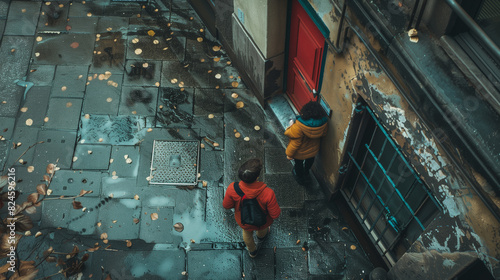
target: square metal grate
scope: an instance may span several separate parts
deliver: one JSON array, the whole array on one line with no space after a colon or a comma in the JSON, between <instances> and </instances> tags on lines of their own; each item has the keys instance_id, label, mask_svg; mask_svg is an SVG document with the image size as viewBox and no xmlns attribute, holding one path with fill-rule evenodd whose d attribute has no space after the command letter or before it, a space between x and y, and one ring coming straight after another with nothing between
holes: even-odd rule
<instances>
[{"instance_id":1,"label":"square metal grate","mask_svg":"<svg viewBox=\"0 0 500 280\"><path fill-rule=\"evenodd\" d=\"M177 185L195 185L197 181L199 154L200 145L199 141L176 141L154 140L151 165L150 182L152 184Z\"/></svg>"}]
</instances>

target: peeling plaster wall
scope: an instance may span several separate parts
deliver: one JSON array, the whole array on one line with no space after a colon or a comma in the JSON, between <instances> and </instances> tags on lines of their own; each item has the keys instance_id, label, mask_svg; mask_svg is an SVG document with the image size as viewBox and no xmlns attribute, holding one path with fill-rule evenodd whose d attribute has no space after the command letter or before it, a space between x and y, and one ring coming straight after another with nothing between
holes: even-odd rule
<instances>
[{"instance_id":1,"label":"peeling plaster wall","mask_svg":"<svg viewBox=\"0 0 500 280\"><path fill-rule=\"evenodd\" d=\"M333 192L339 176L338 170L345 155L346 139L350 131L354 105L357 96L363 97L390 133L442 206L444 212L430 224L408 252L401 258L391 270L389 275L394 279L445 279L450 278L477 258L481 259L496 277L500 279L500 225L458 170L447 157L441 143L427 127L407 102L386 74L381 69L364 44L351 34L343 54L339 55L328 49L321 94L330 106L333 112L329 125L329 133L323 140L318 164L315 171ZM330 29L331 38L338 23L334 7L330 1L308 0ZM379 49L378 43L370 36L374 49Z\"/></svg>"}]
</instances>

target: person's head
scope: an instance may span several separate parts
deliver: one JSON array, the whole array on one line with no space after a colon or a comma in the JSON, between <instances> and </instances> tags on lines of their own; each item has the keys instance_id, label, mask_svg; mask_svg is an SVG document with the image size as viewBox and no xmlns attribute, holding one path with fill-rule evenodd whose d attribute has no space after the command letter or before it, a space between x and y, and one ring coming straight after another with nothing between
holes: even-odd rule
<instances>
[{"instance_id":1,"label":"person's head","mask_svg":"<svg viewBox=\"0 0 500 280\"><path fill-rule=\"evenodd\" d=\"M259 176L262 169L262 162L259 158L254 158L247 161L241 165L238 171L238 176L240 180L246 183L252 183L256 181Z\"/></svg>"},{"instance_id":2,"label":"person's head","mask_svg":"<svg viewBox=\"0 0 500 280\"><path fill-rule=\"evenodd\" d=\"M312 119L320 119L326 116L326 114L323 109L319 102L314 101L310 101L303 106L300 112L301 117L305 120Z\"/></svg>"}]
</instances>

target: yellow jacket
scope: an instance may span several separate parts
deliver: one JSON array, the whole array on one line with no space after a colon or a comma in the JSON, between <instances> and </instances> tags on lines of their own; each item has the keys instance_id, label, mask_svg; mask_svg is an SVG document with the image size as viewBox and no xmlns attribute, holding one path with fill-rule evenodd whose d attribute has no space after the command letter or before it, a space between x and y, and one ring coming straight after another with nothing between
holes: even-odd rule
<instances>
[{"instance_id":1,"label":"yellow jacket","mask_svg":"<svg viewBox=\"0 0 500 280\"><path fill-rule=\"evenodd\" d=\"M324 117L321 119L314 119L304 120L300 117L298 117L294 124L293 124L283 133L290 139L286 150L286 155L294 159L303 160L314 157L318 153L320 145L320 138L325 136L327 132L327 124L328 118Z\"/></svg>"}]
</instances>

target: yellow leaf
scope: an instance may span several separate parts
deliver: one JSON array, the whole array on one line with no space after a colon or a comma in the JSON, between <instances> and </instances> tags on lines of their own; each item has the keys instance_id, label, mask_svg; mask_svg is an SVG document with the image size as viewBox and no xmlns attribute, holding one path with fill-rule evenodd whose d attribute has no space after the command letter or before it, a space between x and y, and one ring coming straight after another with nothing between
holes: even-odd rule
<instances>
[{"instance_id":1,"label":"yellow leaf","mask_svg":"<svg viewBox=\"0 0 500 280\"><path fill-rule=\"evenodd\" d=\"M150 36L154 36L155 34L156 33L152 30L150 30L146 33Z\"/></svg>"},{"instance_id":2,"label":"yellow leaf","mask_svg":"<svg viewBox=\"0 0 500 280\"><path fill-rule=\"evenodd\" d=\"M158 214L156 213L152 213L151 216L151 220L153 220L153 221L158 219Z\"/></svg>"}]
</instances>

